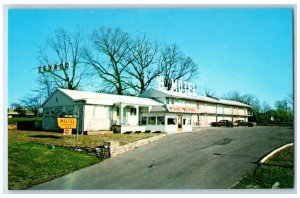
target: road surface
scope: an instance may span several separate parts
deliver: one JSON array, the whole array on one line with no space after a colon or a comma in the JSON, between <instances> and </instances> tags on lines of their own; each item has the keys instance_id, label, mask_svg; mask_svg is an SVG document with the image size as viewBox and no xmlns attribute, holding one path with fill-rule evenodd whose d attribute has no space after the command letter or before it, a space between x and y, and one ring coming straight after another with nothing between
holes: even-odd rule
<instances>
[{"instance_id":1,"label":"road surface","mask_svg":"<svg viewBox=\"0 0 300 198\"><path fill-rule=\"evenodd\" d=\"M95 165L85 168L49 182L34 186L28 190L33 190L84 189L88 190L93 189L228 189L257 166L257 162L267 154L273 150L285 144L293 142L293 129L289 127L258 127L216 128L211 128L194 132L173 134L157 141L134 150L109 159Z\"/></svg>"}]
</instances>

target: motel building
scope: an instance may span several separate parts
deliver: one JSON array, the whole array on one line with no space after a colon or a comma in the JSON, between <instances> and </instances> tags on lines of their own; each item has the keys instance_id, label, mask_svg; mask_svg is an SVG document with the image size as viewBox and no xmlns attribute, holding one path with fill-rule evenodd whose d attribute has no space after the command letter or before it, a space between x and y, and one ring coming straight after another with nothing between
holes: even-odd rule
<instances>
[{"instance_id":1,"label":"motel building","mask_svg":"<svg viewBox=\"0 0 300 198\"><path fill-rule=\"evenodd\" d=\"M158 88L150 88L138 97L109 94L81 91L62 89L57 89L43 104L43 128L46 130L58 131L59 129L57 122L57 118L66 117L77 117L78 129L81 133L83 131L90 132L113 131L118 133L135 132L185 132L192 131L194 127L210 127L211 122L219 121L224 119L232 121L239 120L243 120L248 121L248 117L251 116L251 106L239 102L208 97L196 95L194 84L180 81L172 81L172 88L168 91L163 85L163 77L158 77Z\"/></svg>"}]
</instances>

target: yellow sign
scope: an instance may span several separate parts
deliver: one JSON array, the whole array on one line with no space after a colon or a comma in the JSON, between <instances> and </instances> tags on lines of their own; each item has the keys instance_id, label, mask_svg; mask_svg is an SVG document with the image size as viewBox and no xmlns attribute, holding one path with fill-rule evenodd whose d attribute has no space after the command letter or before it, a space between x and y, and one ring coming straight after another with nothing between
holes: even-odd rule
<instances>
[{"instance_id":1,"label":"yellow sign","mask_svg":"<svg viewBox=\"0 0 300 198\"><path fill-rule=\"evenodd\" d=\"M58 126L62 129L76 129L76 118L57 118L58 124Z\"/></svg>"}]
</instances>

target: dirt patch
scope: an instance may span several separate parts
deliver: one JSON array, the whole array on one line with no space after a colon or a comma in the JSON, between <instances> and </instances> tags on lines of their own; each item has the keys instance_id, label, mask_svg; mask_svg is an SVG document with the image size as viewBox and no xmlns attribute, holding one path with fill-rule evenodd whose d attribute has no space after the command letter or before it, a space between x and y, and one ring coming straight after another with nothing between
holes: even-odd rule
<instances>
[{"instance_id":1,"label":"dirt patch","mask_svg":"<svg viewBox=\"0 0 300 198\"><path fill-rule=\"evenodd\" d=\"M42 138L47 138L58 139L62 138L62 137L54 135L31 135L28 137Z\"/></svg>"},{"instance_id":2,"label":"dirt patch","mask_svg":"<svg viewBox=\"0 0 300 198\"><path fill-rule=\"evenodd\" d=\"M15 131L17 129L17 125L13 124L8 124L8 131Z\"/></svg>"}]
</instances>

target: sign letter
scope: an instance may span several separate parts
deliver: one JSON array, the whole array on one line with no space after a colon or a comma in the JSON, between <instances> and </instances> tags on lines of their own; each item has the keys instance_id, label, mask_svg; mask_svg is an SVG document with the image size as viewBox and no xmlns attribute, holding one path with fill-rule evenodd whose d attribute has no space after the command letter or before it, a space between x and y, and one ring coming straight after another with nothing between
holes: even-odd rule
<instances>
[{"instance_id":1,"label":"sign letter","mask_svg":"<svg viewBox=\"0 0 300 198\"><path fill-rule=\"evenodd\" d=\"M177 91L178 81L176 80L171 79L172 83L171 91L172 91L176 92Z\"/></svg>"},{"instance_id":2,"label":"sign letter","mask_svg":"<svg viewBox=\"0 0 300 198\"><path fill-rule=\"evenodd\" d=\"M158 87L159 90L164 90L164 78L161 76L160 75L157 79Z\"/></svg>"}]
</instances>

